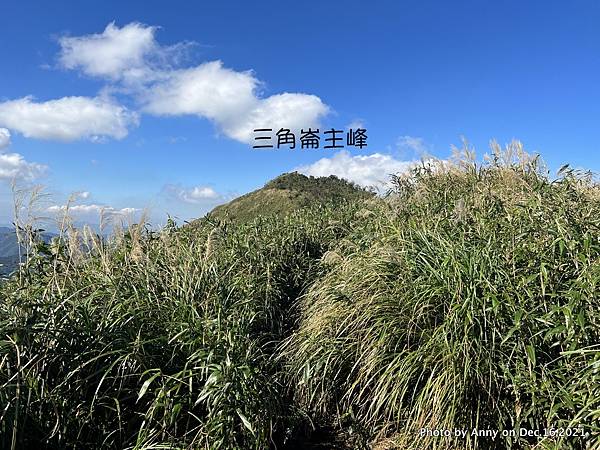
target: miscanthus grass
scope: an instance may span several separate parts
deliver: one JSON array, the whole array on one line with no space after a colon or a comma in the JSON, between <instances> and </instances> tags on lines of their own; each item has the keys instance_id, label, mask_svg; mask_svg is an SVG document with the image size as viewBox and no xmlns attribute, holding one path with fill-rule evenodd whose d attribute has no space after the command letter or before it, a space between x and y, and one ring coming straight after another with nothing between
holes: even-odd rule
<instances>
[{"instance_id":1,"label":"miscanthus grass","mask_svg":"<svg viewBox=\"0 0 600 450\"><path fill-rule=\"evenodd\" d=\"M264 448L286 439L288 415L296 414L285 401L277 364L272 357L277 343L290 327L289 305L300 295L317 272L320 255L347 230L349 209L337 212L319 208L312 212L280 219L257 219L254 223L239 227L206 219L198 225L176 229L172 224L157 234L136 224L109 239L90 233L70 233L48 245L38 242L34 255L0 291L0 448Z\"/></svg>"},{"instance_id":2,"label":"miscanthus grass","mask_svg":"<svg viewBox=\"0 0 600 450\"><path fill-rule=\"evenodd\" d=\"M65 212L59 237L49 244L36 239L35 226L21 225L27 244L27 256L17 274L0 286L0 448L227 449L309 448L311 429L334 430L336 444L345 439L348 448L370 447L379 449L596 448L600 445L600 298L600 191L589 174L565 168L552 179L538 159L528 156L517 142L502 150L495 143L486 162L476 162L467 147L449 162L428 161L408 173L392 177L393 188L387 197L300 211L284 217L260 217L244 225L209 217L182 228L171 222L158 232L134 223L108 237L86 228L76 231ZM470 435L462 439L418 435L422 429L490 429L518 433L494 440ZM519 429L561 428L582 429L585 437L519 436Z\"/></svg>"},{"instance_id":3,"label":"miscanthus grass","mask_svg":"<svg viewBox=\"0 0 600 450\"><path fill-rule=\"evenodd\" d=\"M413 449L534 448L597 448L600 444L600 288L600 200L591 176L564 168L557 179L550 179L538 159L527 156L518 142L501 151L496 144L486 164L476 164L465 151L457 161L424 164L405 176L394 177L394 190L376 219L357 230L339 246L337 262L311 288L300 304L299 327L282 348L297 400L316 417L346 416L391 442L391 448ZM468 435L464 438L418 437L421 429L439 430L496 430L517 434L493 440ZM543 432L544 428L581 428L586 437L519 437L521 428Z\"/></svg>"}]
</instances>

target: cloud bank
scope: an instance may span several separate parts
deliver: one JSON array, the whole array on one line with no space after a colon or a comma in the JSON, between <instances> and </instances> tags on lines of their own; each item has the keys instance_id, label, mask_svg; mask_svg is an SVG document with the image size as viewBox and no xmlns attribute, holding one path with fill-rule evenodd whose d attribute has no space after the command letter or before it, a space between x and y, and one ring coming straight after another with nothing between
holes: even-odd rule
<instances>
[{"instance_id":1,"label":"cloud bank","mask_svg":"<svg viewBox=\"0 0 600 450\"><path fill-rule=\"evenodd\" d=\"M9 181L16 179L27 181L32 181L45 173L47 169L46 165L26 161L23 156L17 153L0 153L0 180Z\"/></svg>"},{"instance_id":2,"label":"cloud bank","mask_svg":"<svg viewBox=\"0 0 600 450\"><path fill-rule=\"evenodd\" d=\"M129 126L138 125L138 114L107 99L83 97L64 97L60 99L43 102L35 102L31 96L0 103L0 125L19 132L29 138L64 141L72 141L84 138L94 140L104 137L111 137L117 139L122 139L127 135Z\"/></svg>"},{"instance_id":3,"label":"cloud bank","mask_svg":"<svg viewBox=\"0 0 600 450\"><path fill-rule=\"evenodd\" d=\"M11 141L11 135L8 129L4 128L0 128L0 151L4 149L10 145Z\"/></svg>"},{"instance_id":4,"label":"cloud bank","mask_svg":"<svg viewBox=\"0 0 600 450\"><path fill-rule=\"evenodd\" d=\"M47 166L40 164L26 161L23 156L17 153L4 153L5 149L9 147L11 143L11 135L8 129L4 128L0 128L0 180L5 181L19 180L32 181L46 172Z\"/></svg>"},{"instance_id":5,"label":"cloud bank","mask_svg":"<svg viewBox=\"0 0 600 450\"><path fill-rule=\"evenodd\" d=\"M164 187L164 192L171 198L176 199L185 203L192 204L208 205L225 199L224 195L216 191L211 187L207 185L202 185L186 188L179 185L169 184Z\"/></svg>"},{"instance_id":6,"label":"cloud bank","mask_svg":"<svg viewBox=\"0 0 600 450\"><path fill-rule=\"evenodd\" d=\"M135 77L145 70L148 64L146 60L147 55L157 51L159 47L154 38L156 27L147 27L138 23L132 23L120 28L113 23L108 24L103 33L86 35L78 37L70 37L66 36L59 39L61 50L59 56L59 64L66 69L77 69L89 76L110 78L115 80L123 78Z\"/></svg>"},{"instance_id":7,"label":"cloud bank","mask_svg":"<svg viewBox=\"0 0 600 450\"><path fill-rule=\"evenodd\" d=\"M318 96L302 93L282 93L264 97L259 92L262 82L256 78L251 70L239 71L224 67L223 61L210 61L186 68L174 68L179 62L189 43L179 43L172 46L162 46L154 39L157 28L137 23L131 23L120 28L111 22L102 33L73 37L64 37L59 40L60 47L59 63L64 69L78 70L86 75L104 79L117 85L114 90L128 93L136 100L142 112L157 116L171 116L192 115L212 121L219 132L232 139L246 143L252 143L254 129L265 127L298 129L302 127L316 127L330 109Z\"/></svg>"},{"instance_id":8,"label":"cloud bank","mask_svg":"<svg viewBox=\"0 0 600 450\"><path fill-rule=\"evenodd\" d=\"M389 155L379 153L375 153L370 155L358 155L352 156L349 152L344 150L337 153L333 156L329 158L323 158L311 164L296 168L297 171L306 175L319 176L325 176L334 175L356 183L364 187L372 187L379 191L385 191L390 187L389 184L390 175L407 171L417 163L413 161L404 161L398 160Z\"/></svg>"},{"instance_id":9,"label":"cloud bank","mask_svg":"<svg viewBox=\"0 0 600 450\"><path fill-rule=\"evenodd\" d=\"M67 211L74 214L93 215L118 216L126 216L142 211L139 209L130 207L118 209L110 206L95 204L83 204L79 205L54 205L47 208L48 213L58 213Z\"/></svg>"}]
</instances>

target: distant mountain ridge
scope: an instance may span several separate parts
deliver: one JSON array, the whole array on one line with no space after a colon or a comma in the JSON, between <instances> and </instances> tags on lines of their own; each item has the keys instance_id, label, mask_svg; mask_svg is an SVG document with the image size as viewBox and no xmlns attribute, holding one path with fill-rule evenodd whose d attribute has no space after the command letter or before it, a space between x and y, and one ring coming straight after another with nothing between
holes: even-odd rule
<instances>
[{"instance_id":1,"label":"distant mountain ridge","mask_svg":"<svg viewBox=\"0 0 600 450\"><path fill-rule=\"evenodd\" d=\"M19 248L15 230L8 227L0 227L0 277L8 275L16 269L19 261Z\"/></svg>"},{"instance_id":2,"label":"distant mountain ridge","mask_svg":"<svg viewBox=\"0 0 600 450\"><path fill-rule=\"evenodd\" d=\"M239 197L226 204L218 206L211 211L210 215L220 219L226 219L238 222L248 222L261 215L285 215L300 209L321 205L335 205L354 200L367 199L375 196L374 193L353 183L332 175L327 177L320 177L308 176L295 172L283 174L268 182L261 188ZM7 276L17 268L19 261L19 246L14 228L0 226L0 276ZM41 237L48 242L56 234L44 232Z\"/></svg>"},{"instance_id":3,"label":"distant mountain ridge","mask_svg":"<svg viewBox=\"0 0 600 450\"><path fill-rule=\"evenodd\" d=\"M351 200L366 199L374 196L374 193L355 184L335 176L321 177L308 176L295 172L283 174L265 184L262 188L241 196L223 205L218 206L211 211L210 215L222 219L228 218L232 220L245 222L251 220L260 215L284 215L296 210L316 205L334 204Z\"/></svg>"},{"instance_id":4,"label":"distant mountain ridge","mask_svg":"<svg viewBox=\"0 0 600 450\"><path fill-rule=\"evenodd\" d=\"M19 246L17 236L14 228L6 227L0 227L0 276L6 276L13 272L17 268L19 261ZM42 239L47 242L49 242L55 234L51 233L42 233Z\"/></svg>"}]
</instances>

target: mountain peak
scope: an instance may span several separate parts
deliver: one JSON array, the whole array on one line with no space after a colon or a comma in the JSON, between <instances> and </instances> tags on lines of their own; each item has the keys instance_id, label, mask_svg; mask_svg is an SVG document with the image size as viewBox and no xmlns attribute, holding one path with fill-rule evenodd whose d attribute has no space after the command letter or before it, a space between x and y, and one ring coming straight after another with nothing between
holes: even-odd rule
<instances>
[{"instance_id":1,"label":"mountain peak","mask_svg":"<svg viewBox=\"0 0 600 450\"><path fill-rule=\"evenodd\" d=\"M249 221L260 215L285 215L296 210L318 205L332 204L351 200L366 199L372 197L373 193L351 182L332 175L325 177L307 176L297 172L290 172L281 175L266 183L264 187L239 197L224 205L218 206L210 214L218 218L244 222Z\"/></svg>"}]
</instances>

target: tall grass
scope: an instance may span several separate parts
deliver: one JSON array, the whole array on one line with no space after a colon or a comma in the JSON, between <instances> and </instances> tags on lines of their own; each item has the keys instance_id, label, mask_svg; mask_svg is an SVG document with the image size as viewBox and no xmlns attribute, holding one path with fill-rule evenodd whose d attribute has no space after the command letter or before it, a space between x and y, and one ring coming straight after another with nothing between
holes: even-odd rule
<instances>
[{"instance_id":1,"label":"tall grass","mask_svg":"<svg viewBox=\"0 0 600 450\"><path fill-rule=\"evenodd\" d=\"M295 414L283 398L276 362L269 356L289 326L288 306L301 293L315 272L319 257L338 236L346 232L347 214L318 209L310 215L280 219L259 219L250 225L237 227L207 219L198 226L178 229L171 225L158 234L135 225L111 241L89 234L85 240L79 235L76 247L85 253L76 259L68 240L38 246L38 257L31 258L21 274L2 287L0 301L0 443L1 448L35 448L43 442L49 448L265 448L275 441L285 441L288 416Z\"/></svg>"},{"instance_id":2,"label":"tall grass","mask_svg":"<svg viewBox=\"0 0 600 450\"><path fill-rule=\"evenodd\" d=\"M283 347L298 400L312 413L324 417L343 414L353 417L364 427L389 438L395 448L411 449L440 448L579 448L599 446L600 410L599 372L600 316L598 290L600 279L600 205L597 188L588 175L566 170L556 179L550 179L537 159L528 157L517 142L502 152L496 145L489 161L481 165L464 156L453 162L425 164L405 176L395 177L393 194L373 223L361 228L338 250L341 259L312 287L301 303L300 328ZM423 429L482 429L515 430L516 437L489 439L468 435L464 438L418 437ZM588 437L519 437L520 429L540 430L553 427L582 427Z\"/></svg>"},{"instance_id":3,"label":"tall grass","mask_svg":"<svg viewBox=\"0 0 600 450\"><path fill-rule=\"evenodd\" d=\"M108 239L87 229L75 230L65 216L60 237L48 245L31 236L27 263L0 290L0 448L96 449L208 448L225 449L304 448L312 428L342 430L348 447L422 449L553 448L597 448L600 444L600 299L600 192L590 175L565 168L557 178L550 178L538 159L528 156L517 142L502 151L496 144L488 161L477 164L468 147L452 161L424 163L407 174L392 177L394 187L386 199L355 200L344 206L313 208L282 217L261 217L245 225L209 217L179 229L171 222L158 233L141 224L128 226ZM464 439L418 436L421 428L518 430L516 436L492 440L469 435ZM586 437L518 437L519 428L536 429L580 426ZM35 226L21 228L35 235Z\"/></svg>"}]
</instances>

